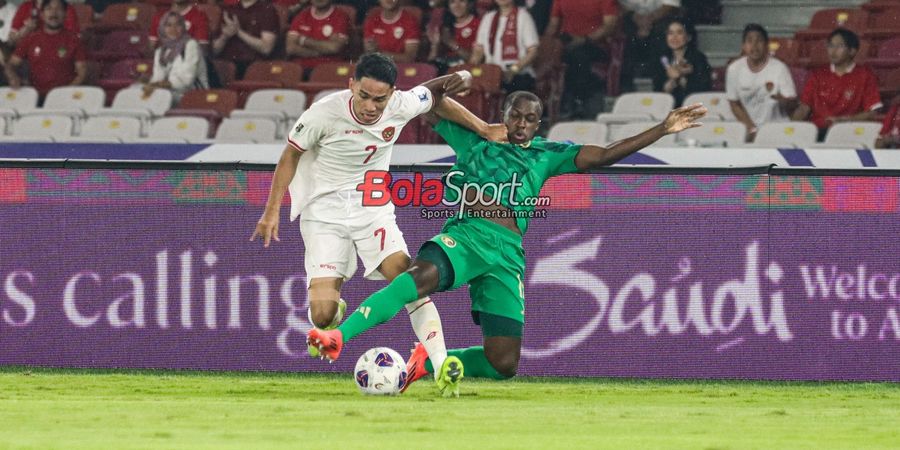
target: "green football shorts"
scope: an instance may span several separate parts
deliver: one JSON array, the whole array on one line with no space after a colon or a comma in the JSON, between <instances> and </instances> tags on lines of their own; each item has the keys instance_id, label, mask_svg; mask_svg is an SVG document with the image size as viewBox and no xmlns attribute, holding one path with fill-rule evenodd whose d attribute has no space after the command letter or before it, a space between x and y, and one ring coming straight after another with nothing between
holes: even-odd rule
<instances>
[{"instance_id":1,"label":"green football shorts","mask_svg":"<svg viewBox=\"0 0 900 450\"><path fill-rule=\"evenodd\" d=\"M440 234L430 240L443 249L449 259L454 271L454 279L450 289L454 289L468 282L473 312L482 312L509 318L524 324L524 290L525 260L521 236L516 233L490 221L478 218L471 218L464 220L451 222L446 225Z\"/></svg>"}]
</instances>

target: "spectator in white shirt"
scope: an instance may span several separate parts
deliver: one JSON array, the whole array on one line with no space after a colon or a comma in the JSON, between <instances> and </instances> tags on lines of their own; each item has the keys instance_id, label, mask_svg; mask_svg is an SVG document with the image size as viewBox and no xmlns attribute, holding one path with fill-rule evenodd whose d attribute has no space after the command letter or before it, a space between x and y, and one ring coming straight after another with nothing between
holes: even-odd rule
<instances>
[{"instance_id":1,"label":"spectator in white shirt","mask_svg":"<svg viewBox=\"0 0 900 450\"><path fill-rule=\"evenodd\" d=\"M726 94L735 117L746 126L748 142L755 138L758 127L764 123L790 120L790 113L797 103L795 86L789 69L783 62L768 54L768 33L760 24L748 24L743 31L742 57L729 65L726 74Z\"/></svg>"},{"instance_id":2,"label":"spectator in white shirt","mask_svg":"<svg viewBox=\"0 0 900 450\"><path fill-rule=\"evenodd\" d=\"M204 89L209 88L206 65L200 45L186 31L185 18L176 12L170 11L161 19L158 33L160 45L155 52L153 71L150 82L144 85L145 94L149 95L157 88L163 88L171 90L173 94L173 102L177 103L185 92L192 89Z\"/></svg>"},{"instance_id":3,"label":"spectator in white shirt","mask_svg":"<svg viewBox=\"0 0 900 450\"><path fill-rule=\"evenodd\" d=\"M539 37L533 19L524 7L517 7L514 0L494 0L498 8L485 14L480 23L470 63L475 64L485 63L500 65L504 71L504 88L511 92L518 90L533 91L535 84L535 75L532 66L537 56Z\"/></svg>"}]
</instances>

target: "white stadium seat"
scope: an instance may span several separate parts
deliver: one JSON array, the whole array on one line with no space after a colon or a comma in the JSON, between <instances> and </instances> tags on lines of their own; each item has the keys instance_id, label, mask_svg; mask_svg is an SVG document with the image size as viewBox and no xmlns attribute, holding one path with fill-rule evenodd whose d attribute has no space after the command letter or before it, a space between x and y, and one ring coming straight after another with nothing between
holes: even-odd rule
<instances>
[{"instance_id":1,"label":"white stadium seat","mask_svg":"<svg viewBox=\"0 0 900 450\"><path fill-rule=\"evenodd\" d=\"M832 125L828 130L822 145L826 147L874 148L876 140L882 127L881 122L867 122L859 121L857 122L843 122Z\"/></svg>"},{"instance_id":2,"label":"white stadium seat","mask_svg":"<svg viewBox=\"0 0 900 450\"><path fill-rule=\"evenodd\" d=\"M16 118L24 112L30 111L36 109L39 97L38 92L32 87L28 86L24 86L17 89L6 87L0 87L0 116Z\"/></svg>"},{"instance_id":3,"label":"white stadium seat","mask_svg":"<svg viewBox=\"0 0 900 450\"><path fill-rule=\"evenodd\" d=\"M325 97L334 93L341 91L345 89L327 89L319 92L315 95L312 102L310 103L314 103Z\"/></svg>"},{"instance_id":4,"label":"white stadium seat","mask_svg":"<svg viewBox=\"0 0 900 450\"><path fill-rule=\"evenodd\" d=\"M12 132L10 136L6 136L0 137L0 140L11 142L53 142L57 140L64 139L72 135L72 131L74 127L73 121L70 117L63 115L28 115L20 118L11 125Z\"/></svg>"},{"instance_id":5,"label":"white stadium seat","mask_svg":"<svg viewBox=\"0 0 900 450\"><path fill-rule=\"evenodd\" d=\"M609 127L609 135L607 139L607 143L611 143L633 136L649 129L659 124L659 122L646 122L633 122ZM677 146L675 135L669 134L657 141L653 146Z\"/></svg>"},{"instance_id":6,"label":"white stadium seat","mask_svg":"<svg viewBox=\"0 0 900 450\"><path fill-rule=\"evenodd\" d=\"M601 144L606 142L607 132L607 125L591 121L573 121L571 122L561 122L552 126L548 134L548 139L554 141L569 141L584 144L588 143L593 144Z\"/></svg>"},{"instance_id":7,"label":"white stadium seat","mask_svg":"<svg viewBox=\"0 0 900 450\"><path fill-rule=\"evenodd\" d=\"M773 122L766 123L759 127L754 142L750 145L754 147L785 148L789 147L796 148L804 148L815 144L817 138L818 130L815 125L809 122Z\"/></svg>"},{"instance_id":8,"label":"white stadium seat","mask_svg":"<svg viewBox=\"0 0 900 450\"><path fill-rule=\"evenodd\" d=\"M151 126L147 137L137 140L137 142L153 142L157 143L168 142L173 143L198 142L208 142L209 122L205 119L199 117L179 116L173 116L171 117L165 117L155 120Z\"/></svg>"},{"instance_id":9,"label":"white stadium seat","mask_svg":"<svg viewBox=\"0 0 900 450\"><path fill-rule=\"evenodd\" d=\"M717 114L722 121L735 121L737 120L732 111L725 92L709 91L711 92L699 92L688 95L685 99L683 104L688 105L696 103L702 103L709 111L708 120L713 120Z\"/></svg>"},{"instance_id":10,"label":"white stadium seat","mask_svg":"<svg viewBox=\"0 0 900 450\"><path fill-rule=\"evenodd\" d=\"M227 118L219 126L216 133L215 141L221 143L271 143L276 141L276 131L277 125L274 121L263 118L254 119L254 118L243 119Z\"/></svg>"},{"instance_id":11,"label":"white stadium seat","mask_svg":"<svg viewBox=\"0 0 900 450\"><path fill-rule=\"evenodd\" d=\"M703 126L682 131L678 136L678 140L687 143L694 141L697 145L704 146L717 146L740 147L744 145L746 134L746 128L743 123L734 121L726 122L704 122Z\"/></svg>"},{"instance_id":12,"label":"white stadium seat","mask_svg":"<svg viewBox=\"0 0 900 450\"><path fill-rule=\"evenodd\" d=\"M118 91L110 108L103 108L91 115L98 117L133 117L141 120L142 129L147 129L152 119L163 116L171 107L173 99L171 91L164 89L155 89L151 95L145 97L140 87L132 87Z\"/></svg>"},{"instance_id":13,"label":"white stadium seat","mask_svg":"<svg viewBox=\"0 0 900 450\"><path fill-rule=\"evenodd\" d=\"M600 113L597 117L597 121L603 123L624 123L642 119L649 115L649 119L654 120L662 120L670 112L674 105L674 99L669 93L643 92L635 92L621 95L614 104L612 112L608 113Z\"/></svg>"},{"instance_id":14,"label":"white stadium seat","mask_svg":"<svg viewBox=\"0 0 900 450\"><path fill-rule=\"evenodd\" d=\"M140 119L133 117L116 117L106 116L104 117L89 117L83 125L79 136L63 139L59 139L69 142L134 142L140 137L141 124Z\"/></svg>"},{"instance_id":15,"label":"white stadium seat","mask_svg":"<svg viewBox=\"0 0 900 450\"><path fill-rule=\"evenodd\" d=\"M282 89L264 89L253 92L249 97L243 109L231 111L230 117L236 119L266 118L275 121L278 126L277 137L283 137L282 131L293 124L306 109L306 95L302 91Z\"/></svg>"}]
</instances>

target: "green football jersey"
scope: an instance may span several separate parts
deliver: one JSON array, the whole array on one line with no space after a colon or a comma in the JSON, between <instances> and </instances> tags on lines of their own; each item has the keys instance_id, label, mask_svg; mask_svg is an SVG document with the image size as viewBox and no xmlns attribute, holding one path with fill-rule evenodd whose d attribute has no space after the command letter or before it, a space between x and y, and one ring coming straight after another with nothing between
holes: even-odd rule
<instances>
[{"instance_id":1,"label":"green football jersey","mask_svg":"<svg viewBox=\"0 0 900 450\"><path fill-rule=\"evenodd\" d=\"M456 153L457 161L444 177L445 187L445 200L452 202L460 201L464 188L480 194L485 201L500 204L512 211L521 234L526 232L529 218L536 217L536 207L547 207L546 199L537 197L545 181L554 176L578 171L575 165L575 157L583 145L554 142L536 136L529 145L523 146L507 143L496 143L485 140L476 133L453 122L443 120L434 127ZM472 211L449 218L448 223L470 217L490 217L474 215L481 211Z\"/></svg>"}]
</instances>

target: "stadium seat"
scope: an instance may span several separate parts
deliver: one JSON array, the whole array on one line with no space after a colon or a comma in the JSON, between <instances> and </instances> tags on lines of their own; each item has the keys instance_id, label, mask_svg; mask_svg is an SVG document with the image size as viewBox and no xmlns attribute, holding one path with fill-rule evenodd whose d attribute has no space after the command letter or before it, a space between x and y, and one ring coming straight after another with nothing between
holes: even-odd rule
<instances>
[{"instance_id":1,"label":"stadium seat","mask_svg":"<svg viewBox=\"0 0 900 450\"><path fill-rule=\"evenodd\" d=\"M315 96L312 101L311 104L316 102L327 96L332 94L338 92L342 91L344 89L327 89L325 90L319 91Z\"/></svg>"},{"instance_id":2,"label":"stadium seat","mask_svg":"<svg viewBox=\"0 0 900 450\"><path fill-rule=\"evenodd\" d=\"M809 76L809 70L802 67L790 66L789 69L791 76L795 86L795 90L799 96L802 92L804 87Z\"/></svg>"},{"instance_id":3,"label":"stadium seat","mask_svg":"<svg viewBox=\"0 0 900 450\"><path fill-rule=\"evenodd\" d=\"M688 95L685 99L683 104L688 105L696 103L702 103L708 109L709 113L706 120L714 120L718 118L724 121L732 121L736 120L725 92L699 92Z\"/></svg>"},{"instance_id":4,"label":"stadium seat","mask_svg":"<svg viewBox=\"0 0 900 450\"><path fill-rule=\"evenodd\" d=\"M827 147L871 148L874 148L875 142L882 127L881 122L842 122L832 125L827 132L822 146Z\"/></svg>"},{"instance_id":5,"label":"stadium seat","mask_svg":"<svg viewBox=\"0 0 900 450\"><path fill-rule=\"evenodd\" d=\"M215 138L215 142L224 143L271 143L276 141L276 134L277 126L276 122L266 119L238 119L228 118L223 120L222 124L218 127Z\"/></svg>"},{"instance_id":6,"label":"stadium seat","mask_svg":"<svg viewBox=\"0 0 900 450\"><path fill-rule=\"evenodd\" d=\"M283 88L293 86L302 81L303 73L303 68L298 64L286 61L256 61L249 66L242 80L237 81L233 81L227 85L228 89L236 91L242 99L245 99L254 91L262 89L272 89Z\"/></svg>"},{"instance_id":7,"label":"stadium seat","mask_svg":"<svg viewBox=\"0 0 900 450\"><path fill-rule=\"evenodd\" d=\"M422 121L420 117L416 117L411 120L403 127L399 136L395 141L396 144L419 144L423 143L420 136L422 125Z\"/></svg>"},{"instance_id":8,"label":"stadium seat","mask_svg":"<svg viewBox=\"0 0 900 450\"><path fill-rule=\"evenodd\" d=\"M810 122L771 122L763 124L759 127L754 141L750 146L754 147L781 148L804 148L809 146L815 144L818 134L818 130L816 126Z\"/></svg>"},{"instance_id":9,"label":"stadium seat","mask_svg":"<svg viewBox=\"0 0 900 450\"><path fill-rule=\"evenodd\" d=\"M887 8L883 11L870 16L870 25L861 36L865 38L877 42L896 37L900 34L900 3L896 3L892 8Z\"/></svg>"},{"instance_id":10,"label":"stadium seat","mask_svg":"<svg viewBox=\"0 0 900 450\"><path fill-rule=\"evenodd\" d=\"M68 142L134 142L140 137L141 129L141 124L139 119L131 117L89 117L82 126L79 136L75 137L71 136L58 139L59 141Z\"/></svg>"},{"instance_id":11,"label":"stadium seat","mask_svg":"<svg viewBox=\"0 0 900 450\"><path fill-rule=\"evenodd\" d=\"M712 121L710 122L704 122L703 126L682 131L678 133L677 140L685 143L703 146L711 146L740 147L744 146L746 139L746 127L743 123L735 121L728 121L718 122Z\"/></svg>"},{"instance_id":12,"label":"stadium seat","mask_svg":"<svg viewBox=\"0 0 900 450\"><path fill-rule=\"evenodd\" d=\"M882 70L888 70L900 68L900 37L896 37L885 41L879 45L876 56L867 60L867 64L877 71ZM894 36L900 36L900 30L898 30Z\"/></svg>"},{"instance_id":13,"label":"stadium seat","mask_svg":"<svg viewBox=\"0 0 900 450\"><path fill-rule=\"evenodd\" d=\"M879 82L879 89L883 99L891 99L900 93L900 67L892 70L888 70L880 73L876 72Z\"/></svg>"},{"instance_id":14,"label":"stadium seat","mask_svg":"<svg viewBox=\"0 0 900 450\"><path fill-rule=\"evenodd\" d=\"M95 31L103 33L115 30L138 30L145 31L149 29L157 8L153 5L145 3L115 3L107 6L99 20L94 27Z\"/></svg>"},{"instance_id":15,"label":"stadium seat","mask_svg":"<svg viewBox=\"0 0 900 450\"><path fill-rule=\"evenodd\" d=\"M153 60L149 59L125 59L104 65L101 73L101 77L97 84L107 92L107 98L114 98L119 91L132 85L142 78L148 79L152 76Z\"/></svg>"},{"instance_id":16,"label":"stadium seat","mask_svg":"<svg viewBox=\"0 0 900 450\"><path fill-rule=\"evenodd\" d=\"M611 143L633 136L649 129L659 124L658 122L633 122L622 124L617 124L609 126L609 134L607 138L607 143ZM669 134L657 141L653 146L677 146L676 135Z\"/></svg>"},{"instance_id":17,"label":"stadium seat","mask_svg":"<svg viewBox=\"0 0 900 450\"><path fill-rule=\"evenodd\" d=\"M197 143L208 142L208 137L210 126L208 121L199 117L163 117L153 122L146 138L139 139L138 142L163 142L182 143L186 142Z\"/></svg>"},{"instance_id":18,"label":"stadium seat","mask_svg":"<svg viewBox=\"0 0 900 450\"><path fill-rule=\"evenodd\" d=\"M397 63L398 74L396 82L396 88L403 90L408 90L433 78L437 77L437 70L435 66L427 63Z\"/></svg>"},{"instance_id":19,"label":"stadium seat","mask_svg":"<svg viewBox=\"0 0 900 450\"><path fill-rule=\"evenodd\" d=\"M819 40L809 41L805 44L804 56L799 61L799 65L812 68L829 65L830 61L827 50L827 42L824 38ZM860 47L854 61L859 64L865 63L868 57L871 44L866 40L860 40Z\"/></svg>"},{"instance_id":20,"label":"stadium seat","mask_svg":"<svg viewBox=\"0 0 900 450\"><path fill-rule=\"evenodd\" d=\"M266 89L253 92L249 97L243 109L231 111L230 118L237 119L264 118L275 121L279 125L277 135L279 137L283 137L283 131L295 121L306 110L306 95L301 91L282 89Z\"/></svg>"},{"instance_id":21,"label":"stadium seat","mask_svg":"<svg viewBox=\"0 0 900 450\"><path fill-rule=\"evenodd\" d=\"M316 97L317 92L328 89L345 89L348 85L348 80L353 76L355 68L355 64L345 63L324 63L316 66L312 69L308 81L296 84L292 87L303 91L308 98Z\"/></svg>"},{"instance_id":22,"label":"stadium seat","mask_svg":"<svg viewBox=\"0 0 900 450\"><path fill-rule=\"evenodd\" d=\"M131 117L139 120L143 129L147 129L152 119L163 116L171 107L173 95L168 89L157 89L149 96L145 96L142 88L138 87L120 90L113 101L111 107L102 109L93 113L93 117Z\"/></svg>"},{"instance_id":23,"label":"stadium seat","mask_svg":"<svg viewBox=\"0 0 900 450\"><path fill-rule=\"evenodd\" d=\"M824 40L835 29L839 27L849 29L860 35L865 31L869 23L869 13L861 9L833 8L818 10L811 19L809 27L803 30L798 31L795 35L797 39L809 41L812 40Z\"/></svg>"},{"instance_id":24,"label":"stadium seat","mask_svg":"<svg viewBox=\"0 0 900 450\"><path fill-rule=\"evenodd\" d=\"M83 32L92 28L94 24L94 10L91 5L84 3L77 3L73 2L68 4L69 7L73 7L75 11L79 26L79 29Z\"/></svg>"},{"instance_id":25,"label":"stadium seat","mask_svg":"<svg viewBox=\"0 0 900 450\"><path fill-rule=\"evenodd\" d=\"M17 89L13 89L9 87L0 87L0 99L3 99L0 103L0 111L4 112L3 114L8 116L17 117L24 112L36 109L38 104L39 96L38 92L32 87L28 86L23 86Z\"/></svg>"},{"instance_id":26,"label":"stadium seat","mask_svg":"<svg viewBox=\"0 0 900 450\"><path fill-rule=\"evenodd\" d=\"M800 58L802 51L802 45L800 41L789 38L777 37L771 37L769 43L769 54L774 56L778 59L787 64L791 64L795 62Z\"/></svg>"},{"instance_id":27,"label":"stadium seat","mask_svg":"<svg viewBox=\"0 0 900 450\"><path fill-rule=\"evenodd\" d=\"M98 87L90 86L63 86L52 89L47 95L42 108L23 113L20 115L66 115L73 119L76 131L78 131L81 121L86 117L93 114L102 109L105 104L106 95L104 90Z\"/></svg>"},{"instance_id":28,"label":"stadium seat","mask_svg":"<svg viewBox=\"0 0 900 450\"><path fill-rule=\"evenodd\" d=\"M237 94L233 91L225 89L199 89L186 92L181 98L176 108L181 111L200 110L215 111L220 117L227 117L233 110L237 108L238 102ZM171 109L169 113L173 115L177 115L181 113Z\"/></svg>"},{"instance_id":29,"label":"stadium seat","mask_svg":"<svg viewBox=\"0 0 900 450\"><path fill-rule=\"evenodd\" d=\"M20 118L12 124L10 136L0 136L0 140L8 142L54 142L58 139L62 139L72 135L74 127L73 121L70 117L63 115L41 114L43 115L31 115Z\"/></svg>"},{"instance_id":30,"label":"stadium seat","mask_svg":"<svg viewBox=\"0 0 900 450\"><path fill-rule=\"evenodd\" d=\"M570 141L574 143L589 144L601 144L607 142L607 126L593 121L572 121L570 122L560 122L553 125L548 134L547 139L554 141Z\"/></svg>"},{"instance_id":31,"label":"stadium seat","mask_svg":"<svg viewBox=\"0 0 900 450\"><path fill-rule=\"evenodd\" d=\"M149 40L146 31L142 30L120 30L110 32L100 38L99 48L89 53L91 58L100 61L117 61L127 59L140 59L144 57L149 45Z\"/></svg>"},{"instance_id":32,"label":"stadium seat","mask_svg":"<svg viewBox=\"0 0 900 450\"><path fill-rule=\"evenodd\" d=\"M669 93L639 92L622 94L615 102L611 113L600 113L597 117L597 121L603 123L621 123L651 119L656 120L661 120L670 112L674 105L674 99Z\"/></svg>"}]
</instances>

